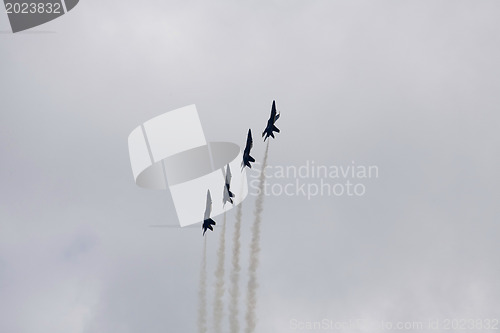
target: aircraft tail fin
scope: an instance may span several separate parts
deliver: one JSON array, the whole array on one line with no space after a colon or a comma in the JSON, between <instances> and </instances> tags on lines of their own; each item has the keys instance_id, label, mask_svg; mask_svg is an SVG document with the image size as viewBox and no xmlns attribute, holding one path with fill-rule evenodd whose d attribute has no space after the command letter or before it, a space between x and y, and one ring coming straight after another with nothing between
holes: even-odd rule
<instances>
[{"instance_id":1,"label":"aircraft tail fin","mask_svg":"<svg viewBox=\"0 0 500 333\"><path fill-rule=\"evenodd\" d=\"M266 139L272 134L272 130L270 135L269 130L268 132L267 127L265 131L264 131L262 136L264 137L264 141L266 141Z\"/></svg>"},{"instance_id":2,"label":"aircraft tail fin","mask_svg":"<svg viewBox=\"0 0 500 333\"><path fill-rule=\"evenodd\" d=\"M208 229L212 231L213 231L213 225L216 225L216 222L210 218L206 220L205 220L202 226L203 232L203 234L204 236L207 230Z\"/></svg>"}]
</instances>

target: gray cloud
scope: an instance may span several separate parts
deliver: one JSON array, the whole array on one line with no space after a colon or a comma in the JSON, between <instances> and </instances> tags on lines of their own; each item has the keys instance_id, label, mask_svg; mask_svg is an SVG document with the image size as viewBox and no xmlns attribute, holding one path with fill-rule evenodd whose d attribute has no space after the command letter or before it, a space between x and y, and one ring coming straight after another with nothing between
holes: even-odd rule
<instances>
[{"instance_id":1,"label":"gray cloud","mask_svg":"<svg viewBox=\"0 0 500 333\"><path fill-rule=\"evenodd\" d=\"M273 98L282 112L279 124L281 132L270 148L269 165L301 165L307 160L325 164L373 163L380 167L380 178L371 181L364 197L320 197L309 201L301 197L268 197L262 223L259 276L257 332L289 332L289 320L369 318L379 320L412 320L453 317L499 317L498 253L499 142L498 134L499 68L498 2L490 1L413 1L401 2L279 1L242 4L226 1L212 3L151 1L140 4L128 1L102 3L83 1L72 12L39 28L52 34L0 34L0 96L2 101L0 128L0 307L2 332L193 332L196 328L197 288L202 241L198 230L152 229L147 225L176 222L175 210L168 193L142 190L134 185L129 163L126 138L134 127L157 114L196 102L208 141L232 141L243 145L249 126L255 134L255 156L262 156L264 148L257 135L264 127ZM208 238L208 270L214 269L218 232ZM242 221L242 251L249 244L251 214L245 214ZM228 214L228 235L232 235L233 213ZM247 271L241 270L240 286L246 286ZM240 267L248 267L247 256L242 252ZM9 27L5 16L0 20L0 31ZM245 204L249 211L255 201L250 197Z\"/></svg>"}]
</instances>

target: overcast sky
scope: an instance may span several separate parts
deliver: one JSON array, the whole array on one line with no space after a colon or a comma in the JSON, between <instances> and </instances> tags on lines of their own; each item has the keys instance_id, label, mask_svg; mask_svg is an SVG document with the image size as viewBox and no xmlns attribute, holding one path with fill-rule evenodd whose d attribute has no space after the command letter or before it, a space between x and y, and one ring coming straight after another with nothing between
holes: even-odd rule
<instances>
[{"instance_id":1,"label":"overcast sky","mask_svg":"<svg viewBox=\"0 0 500 333\"><path fill-rule=\"evenodd\" d=\"M203 240L199 229L153 229L148 225L178 223L169 192L138 189L133 180L126 139L135 127L160 113L196 103L207 140L236 142L243 147L249 127L255 132L254 157L261 161L265 146L258 136L265 126L273 98L282 115L277 124L282 132L270 144L269 165L300 166L311 160L320 165L377 165L380 177L362 181L366 186L365 196L266 197L264 202L256 332L291 332L290 321L338 320L413 321L453 318L500 318L499 216L500 80L500 4L496 1L255 1L241 4L234 1L110 1L84 0L68 14L24 33L11 34L6 14L0 14L0 291L0 332L18 333L196 332L198 278ZM243 207L242 287L245 281L255 197L249 196ZM219 228L208 235L209 301L212 296ZM230 250L235 210L228 215L227 246ZM295 179L269 179L269 183L285 184Z\"/></svg>"}]
</instances>

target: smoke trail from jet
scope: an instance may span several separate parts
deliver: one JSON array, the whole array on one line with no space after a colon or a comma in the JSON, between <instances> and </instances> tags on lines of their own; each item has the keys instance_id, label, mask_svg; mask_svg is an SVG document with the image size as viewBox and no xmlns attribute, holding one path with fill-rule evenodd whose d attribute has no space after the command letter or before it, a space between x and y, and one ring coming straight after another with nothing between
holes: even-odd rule
<instances>
[{"instance_id":1,"label":"smoke trail from jet","mask_svg":"<svg viewBox=\"0 0 500 333\"><path fill-rule=\"evenodd\" d=\"M242 210L242 203L240 203L237 208L236 216L236 220L234 228L233 243L232 264L232 268L230 276L231 284L230 294L229 315L230 333L238 333L239 331L238 313L239 293L239 282L240 266L239 262L240 258L240 246L241 248L240 239L241 230Z\"/></svg>"},{"instance_id":2,"label":"smoke trail from jet","mask_svg":"<svg viewBox=\"0 0 500 333\"><path fill-rule=\"evenodd\" d=\"M250 246L249 279L247 289L247 302L246 325L245 333L253 333L255 330L257 320L256 319L256 308L257 302L256 293L258 285L257 278L257 270L259 262L260 242L260 233L261 217L263 209L264 193L265 175L264 171L267 165L268 152L269 148L269 142L268 140L264 156L261 173L259 177L259 192L256 201L254 214L256 214L252 228L252 236Z\"/></svg>"},{"instance_id":3,"label":"smoke trail from jet","mask_svg":"<svg viewBox=\"0 0 500 333\"><path fill-rule=\"evenodd\" d=\"M224 280L225 251L225 244L226 222L226 213L224 213L224 217L218 252L217 255L217 264L215 273L216 283L215 287L214 310L214 329L215 333L221 333L221 328L223 313Z\"/></svg>"},{"instance_id":4,"label":"smoke trail from jet","mask_svg":"<svg viewBox=\"0 0 500 333\"><path fill-rule=\"evenodd\" d=\"M204 242L203 253L200 272L199 290L198 293L199 298L198 321L198 333L207 333L207 304L206 297L207 299L206 281L207 277L206 268L206 252L207 244L206 237L204 237Z\"/></svg>"}]
</instances>

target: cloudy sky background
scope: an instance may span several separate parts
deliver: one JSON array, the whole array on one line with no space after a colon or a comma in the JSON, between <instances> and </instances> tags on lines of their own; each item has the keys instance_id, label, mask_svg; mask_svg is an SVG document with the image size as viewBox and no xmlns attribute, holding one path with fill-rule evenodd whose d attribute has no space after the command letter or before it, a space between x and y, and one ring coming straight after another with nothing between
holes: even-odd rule
<instances>
[{"instance_id":1,"label":"cloudy sky background","mask_svg":"<svg viewBox=\"0 0 500 333\"><path fill-rule=\"evenodd\" d=\"M189 104L197 104L207 140L243 143L249 126L257 136L253 156L261 160L265 146L257 138L267 119L273 98L283 114L277 125L283 131L270 145L269 164L302 166L307 160L326 165L366 164L379 166L379 178L366 181L367 193L362 197L266 197L264 204L258 298L258 332L290 332L290 320L311 321L326 318L342 321L353 319L397 321L455 318L500 318L499 215L499 171L500 39L497 1L255 1L251 3L186 1L111 1L83 0L71 13L25 33L11 34L6 14L0 16L0 331L12 333L122 332L192 332L196 331L197 290L202 243L199 229L152 229L149 224L176 224L176 215L168 192L142 190L134 185L126 140L133 128L156 115ZM254 196L244 202L242 267L246 270ZM210 298L219 228L208 236ZM228 215L228 248L235 211Z\"/></svg>"}]
</instances>

